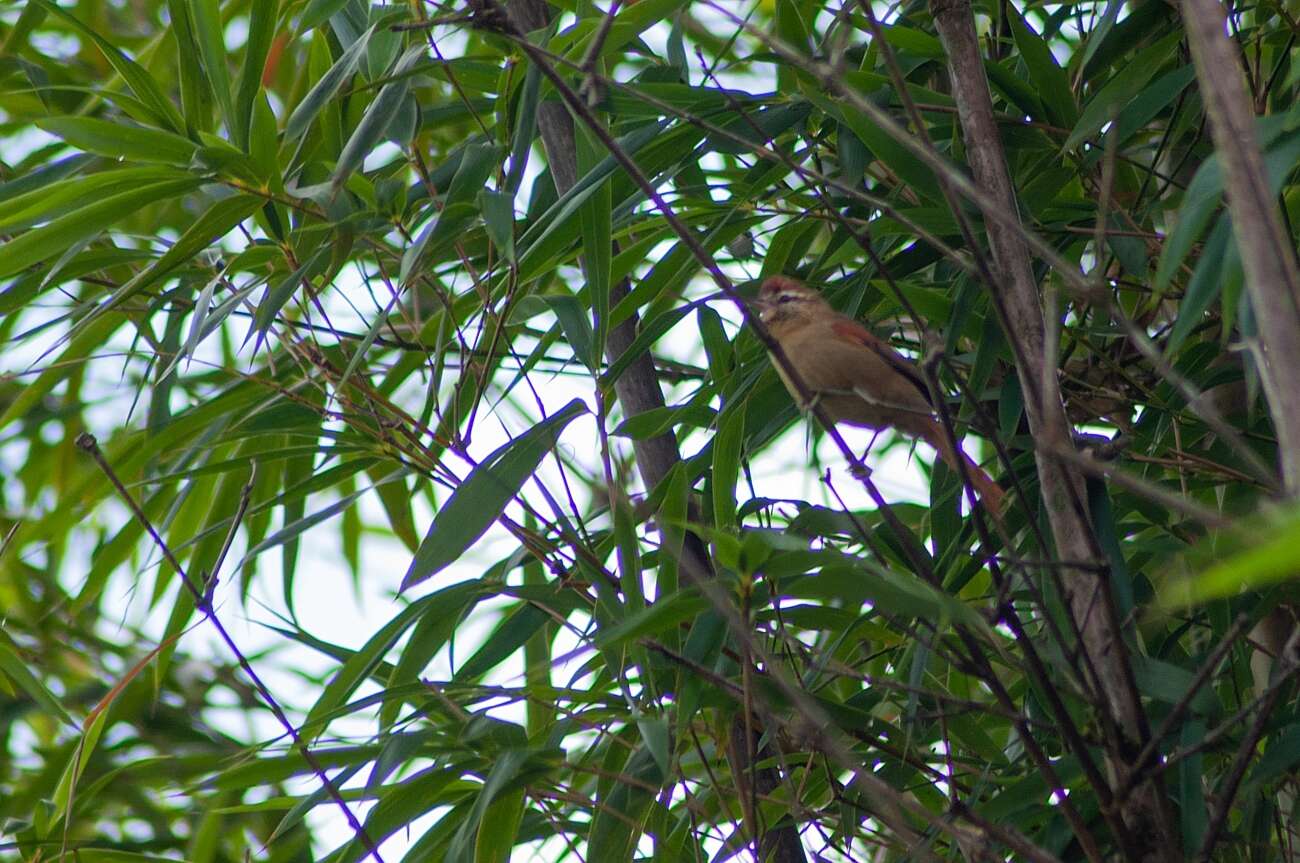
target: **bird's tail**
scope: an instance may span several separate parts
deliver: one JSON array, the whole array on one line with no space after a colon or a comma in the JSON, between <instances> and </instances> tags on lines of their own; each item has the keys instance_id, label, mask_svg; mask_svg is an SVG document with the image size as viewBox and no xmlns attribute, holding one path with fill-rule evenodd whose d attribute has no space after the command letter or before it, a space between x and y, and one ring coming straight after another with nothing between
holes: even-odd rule
<instances>
[{"instance_id":1,"label":"bird's tail","mask_svg":"<svg viewBox=\"0 0 1300 863\"><path fill-rule=\"evenodd\" d=\"M937 422L933 422L926 430L925 438L929 443L959 476L965 475L975 490L986 509L995 516L1000 516L1005 498L1005 491L986 471L953 445Z\"/></svg>"}]
</instances>

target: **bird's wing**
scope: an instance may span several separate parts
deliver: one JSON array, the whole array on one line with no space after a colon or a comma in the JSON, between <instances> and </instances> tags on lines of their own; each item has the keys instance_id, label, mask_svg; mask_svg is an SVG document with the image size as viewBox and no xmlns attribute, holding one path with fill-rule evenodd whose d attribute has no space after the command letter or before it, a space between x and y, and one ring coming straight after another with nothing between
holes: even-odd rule
<instances>
[{"instance_id":1,"label":"bird's wing","mask_svg":"<svg viewBox=\"0 0 1300 863\"><path fill-rule=\"evenodd\" d=\"M927 403L931 403L929 388L915 365L865 328L850 319L844 318L833 322L830 327L836 336L862 345L871 350L891 367L916 387Z\"/></svg>"}]
</instances>

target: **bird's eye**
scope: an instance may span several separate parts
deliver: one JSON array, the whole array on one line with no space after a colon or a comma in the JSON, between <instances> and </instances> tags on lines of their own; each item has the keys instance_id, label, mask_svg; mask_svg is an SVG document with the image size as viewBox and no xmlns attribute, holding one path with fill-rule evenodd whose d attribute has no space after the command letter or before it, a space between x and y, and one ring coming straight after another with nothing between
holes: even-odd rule
<instances>
[{"instance_id":1,"label":"bird's eye","mask_svg":"<svg viewBox=\"0 0 1300 863\"><path fill-rule=\"evenodd\" d=\"M790 294L779 295L777 302L779 304L784 304L796 301L797 300L797 296Z\"/></svg>"}]
</instances>

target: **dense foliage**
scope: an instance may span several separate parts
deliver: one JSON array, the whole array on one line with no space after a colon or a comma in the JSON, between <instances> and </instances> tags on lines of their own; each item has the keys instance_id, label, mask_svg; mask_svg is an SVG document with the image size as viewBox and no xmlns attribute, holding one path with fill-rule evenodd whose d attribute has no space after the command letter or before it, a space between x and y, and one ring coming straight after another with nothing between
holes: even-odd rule
<instances>
[{"instance_id":1,"label":"dense foliage","mask_svg":"<svg viewBox=\"0 0 1300 863\"><path fill-rule=\"evenodd\" d=\"M373 4L363 0L28 0L0 11L0 856L26 860L579 860L1290 859L1300 738L1286 581L1300 563L1287 496L1300 490L1279 421L1286 399L1260 357L1287 358L1262 326L1288 306L1250 266L1263 229L1244 220L1224 155L1267 169L1266 201L1287 239L1273 255L1291 274L1300 197L1300 24L1284 3L1230 4L1227 25L1205 31L1231 47L1237 68L1212 68L1193 41L1205 2L874 3L851 0L527 0ZM918 361L946 399L941 415L1011 493L1000 521L964 499L960 476L888 431L873 445L871 478L851 477L836 441L796 409L736 300L772 273L801 277ZM1237 81L1254 134L1215 137L1206 81ZM979 169L989 151L1008 168L1013 208ZM1015 293L1018 246L1032 258L1032 302ZM991 98L996 135L970 125L978 97ZM961 24L978 34L976 66L962 66Z\"/></svg>"}]
</instances>

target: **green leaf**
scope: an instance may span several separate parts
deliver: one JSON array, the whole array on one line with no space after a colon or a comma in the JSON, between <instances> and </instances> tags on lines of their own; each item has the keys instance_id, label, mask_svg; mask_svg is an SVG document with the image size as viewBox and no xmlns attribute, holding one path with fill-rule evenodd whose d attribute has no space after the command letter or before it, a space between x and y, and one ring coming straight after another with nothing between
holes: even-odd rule
<instances>
[{"instance_id":1,"label":"green leaf","mask_svg":"<svg viewBox=\"0 0 1300 863\"><path fill-rule=\"evenodd\" d=\"M793 271L798 265L812 238L822 227L816 220L793 219L780 227L773 235L768 245L767 253L764 258L759 279L765 279L771 276L784 274Z\"/></svg>"},{"instance_id":2,"label":"green leaf","mask_svg":"<svg viewBox=\"0 0 1300 863\"><path fill-rule=\"evenodd\" d=\"M575 399L527 432L508 442L484 459L457 488L437 512L431 525L404 576L400 588L403 592L431 577L461 556L501 514L508 503L519 491L557 441L559 434L570 421L587 412L586 405Z\"/></svg>"},{"instance_id":3,"label":"green leaf","mask_svg":"<svg viewBox=\"0 0 1300 863\"><path fill-rule=\"evenodd\" d=\"M164 96L162 88L144 68L126 56L123 52L77 18L49 0L30 0L36 4L55 14L72 25L83 36L92 41L131 89L138 99L152 111L160 123L179 133L186 131L185 122L173 104Z\"/></svg>"},{"instance_id":4,"label":"green leaf","mask_svg":"<svg viewBox=\"0 0 1300 863\"><path fill-rule=\"evenodd\" d=\"M411 472L406 467L400 467L392 474L383 477L379 470L372 469L369 473L375 483L376 491L388 517L390 526L395 534L412 553L418 548L419 539L415 529L411 506L411 496L404 478Z\"/></svg>"},{"instance_id":5,"label":"green leaf","mask_svg":"<svg viewBox=\"0 0 1300 863\"><path fill-rule=\"evenodd\" d=\"M588 298L591 308L593 338L585 364L592 369L600 368L609 324L612 254L612 203L610 183L601 183L579 210L583 255L583 270L586 277ZM579 172L589 172L598 163L599 147L591 133L580 127L576 134Z\"/></svg>"},{"instance_id":6,"label":"green leaf","mask_svg":"<svg viewBox=\"0 0 1300 863\"><path fill-rule=\"evenodd\" d=\"M1300 543L1295 539L1300 527L1300 515L1294 512L1269 524L1255 527L1244 549L1211 565L1201 572L1185 578L1170 579L1158 593L1159 605L1166 609L1177 609L1200 604L1216 599L1235 596L1243 590L1259 590L1293 577L1300 568Z\"/></svg>"},{"instance_id":7,"label":"green leaf","mask_svg":"<svg viewBox=\"0 0 1300 863\"><path fill-rule=\"evenodd\" d=\"M518 786L517 776L527 757L527 752L512 749L505 752L495 760L475 800L468 817L464 819L449 848L445 859L456 863L472 859L477 863L480 853L479 837L486 828L484 820L491 805L501 794L506 793L513 798L524 790ZM508 837L485 837L482 846L483 860L501 859L499 855L503 850L507 860L513 841L503 848L495 847ZM495 821L502 821L499 814ZM471 842L474 850L471 856Z\"/></svg>"},{"instance_id":8,"label":"green leaf","mask_svg":"<svg viewBox=\"0 0 1300 863\"><path fill-rule=\"evenodd\" d=\"M345 705L354 692L376 671L398 639L432 607L444 598L439 594L432 594L417 600L399 612L368 639L364 646L350 656L325 687L308 713L304 725L313 739L323 733L334 713Z\"/></svg>"},{"instance_id":9,"label":"green leaf","mask_svg":"<svg viewBox=\"0 0 1300 863\"><path fill-rule=\"evenodd\" d=\"M159 162L186 165L193 159L197 146L187 138L169 132L137 126L121 122L113 122L87 117L58 117L38 120L37 126L63 139L68 143L83 150L115 158L148 162Z\"/></svg>"},{"instance_id":10,"label":"green leaf","mask_svg":"<svg viewBox=\"0 0 1300 863\"><path fill-rule=\"evenodd\" d=\"M600 381L603 388L610 389L626 369L643 353L648 350L655 342L695 309L701 300L671 309L655 317L649 321L644 322L632 344L622 353L616 361L608 366Z\"/></svg>"},{"instance_id":11,"label":"green leaf","mask_svg":"<svg viewBox=\"0 0 1300 863\"><path fill-rule=\"evenodd\" d=\"M1205 313L1219 296L1226 259L1230 252L1235 253L1235 245L1230 244L1231 232L1231 219L1224 216L1214 228L1188 284L1174 325L1166 341L1165 350L1167 356L1173 356L1186 339L1202 321Z\"/></svg>"},{"instance_id":12,"label":"green leaf","mask_svg":"<svg viewBox=\"0 0 1300 863\"><path fill-rule=\"evenodd\" d=\"M1072 127L1077 120L1078 110L1075 104L1069 78L1057 62L1046 40L1033 30L1028 23L1014 7L1007 7L1005 13L1017 46L1028 70L1036 92L1048 111L1048 121L1061 127Z\"/></svg>"},{"instance_id":13,"label":"green leaf","mask_svg":"<svg viewBox=\"0 0 1300 863\"><path fill-rule=\"evenodd\" d=\"M1119 115L1114 128L1107 132L1107 142L1113 134L1122 146L1170 105L1195 79L1195 68L1190 64L1165 74L1143 90ZM1105 144L1094 151L1096 159L1102 158L1106 148Z\"/></svg>"},{"instance_id":14,"label":"green leaf","mask_svg":"<svg viewBox=\"0 0 1300 863\"><path fill-rule=\"evenodd\" d=\"M258 0L250 5L248 37L245 44L245 53L234 101L234 128L232 136L237 144L247 151L251 151L249 147L255 102L261 93L261 83L266 60L275 32L280 4L279 0Z\"/></svg>"},{"instance_id":15,"label":"green leaf","mask_svg":"<svg viewBox=\"0 0 1300 863\"><path fill-rule=\"evenodd\" d=\"M236 194L213 203L158 260L113 294L100 310L106 311L116 307L127 299L155 283L173 270L191 261L197 254L222 238L263 205L264 199L250 195Z\"/></svg>"},{"instance_id":16,"label":"green leaf","mask_svg":"<svg viewBox=\"0 0 1300 863\"><path fill-rule=\"evenodd\" d=\"M319 273L326 260L327 248L321 247L292 273L268 289L258 306L253 324L245 338L245 342L256 333L255 349L259 349L279 313L304 283Z\"/></svg>"},{"instance_id":17,"label":"green leaf","mask_svg":"<svg viewBox=\"0 0 1300 863\"><path fill-rule=\"evenodd\" d=\"M0 184L0 202L13 200L21 196L57 185L62 185L61 181L92 165L95 161L94 157L87 154L79 154L64 157Z\"/></svg>"},{"instance_id":18,"label":"green leaf","mask_svg":"<svg viewBox=\"0 0 1300 863\"><path fill-rule=\"evenodd\" d=\"M211 132L213 94L203 70L194 29L191 0L167 0L167 8L171 21L170 31L175 43L176 55L179 72L181 100L186 128L189 132Z\"/></svg>"},{"instance_id":19,"label":"green leaf","mask_svg":"<svg viewBox=\"0 0 1300 863\"><path fill-rule=\"evenodd\" d=\"M165 201L196 188L202 182L197 179L183 179L150 184L94 201L43 226L26 232L8 241L0 258L0 277L13 275L34 264L60 254L77 242L93 237L116 222L136 214L139 209L161 201Z\"/></svg>"},{"instance_id":20,"label":"green leaf","mask_svg":"<svg viewBox=\"0 0 1300 863\"><path fill-rule=\"evenodd\" d=\"M1300 730L1292 727L1275 736L1269 743L1253 766L1246 781L1248 785L1256 786L1289 772L1300 762Z\"/></svg>"},{"instance_id":21,"label":"green leaf","mask_svg":"<svg viewBox=\"0 0 1300 863\"><path fill-rule=\"evenodd\" d=\"M593 354L591 349L594 339L590 321L585 312L585 308L578 297L570 295L555 295L549 294L542 297L555 315L576 358L594 371L589 364Z\"/></svg>"},{"instance_id":22,"label":"green leaf","mask_svg":"<svg viewBox=\"0 0 1300 863\"><path fill-rule=\"evenodd\" d=\"M476 835L474 853L474 863L509 863L512 851L516 843L525 808L525 789L520 786L509 790L498 792L482 815Z\"/></svg>"},{"instance_id":23,"label":"green leaf","mask_svg":"<svg viewBox=\"0 0 1300 863\"><path fill-rule=\"evenodd\" d=\"M810 105L799 100L791 104L763 107L746 114L737 116L733 113L714 125L727 132L712 131L707 140L707 148L715 152L727 154L742 154L756 151L756 147L766 147L769 140L774 139L791 127L803 121L810 113Z\"/></svg>"},{"instance_id":24,"label":"green leaf","mask_svg":"<svg viewBox=\"0 0 1300 863\"><path fill-rule=\"evenodd\" d=\"M1217 157L1212 156L1203 162L1184 193L1176 224L1164 243L1155 281L1156 290L1165 290L1217 212L1223 195L1223 176ZM1293 128L1289 117L1271 117L1258 120L1257 127L1261 145L1265 147L1264 159L1272 195L1276 195L1300 156L1300 135L1286 133Z\"/></svg>"},{"instance_id":25,"label":"green leaf","mask_svg":"<svg viewBox=\"0 0 1300 863\"><path fill-rule=\"evenodd\" d=\"M402 257L400 276L403 283L407 283L422 271L425 260L436 255L443 246L449 246L461 237L462 230L480 212L475 202L496 165L498 152L494 144L481 142L467 146L445 196L441 210L435 218L406 250Z\"/></svg>"},{"instance_id":26,"label":"green leaf","mask_svg":"<svg viewBox=\"0 0 1300 863\"><path fill-rule=\"evenodd\" d=\"M1166 289L1190 252L1193 245L1206 229L1213 217L1221 200L1222 190L1222 176L1217 159L1212 157L1203 162L1184 193L1175 225L1163 245L1155 279L1155 289L1162 291Z\"/></svg>"},{"instance_id":27,"label":"green leaf","mask_svg":"<svg viewBox=\"0 0 1300 863\"><path fill-rule=\"evenodd\" d=\"M1083 53L1075 67L1083 70L1087 68L1092 58L1104 43L1115 23L1124 4L1124 0L1109 0L1100 20L1096 23L1088 34Z\"/></svg>"},{"instance_id":28,"label":"green leaf","mask_svg":"<svg viewBox=\"0 0 1300 863\"><path fill-rule=\"evenodd\" d=\"M84 863L176 863L172 857L165 857L104 848L80 847L77 851L77 858Z\"/></svg>"},{"instance_id":29,"label":"green leaf","mask_svg":"<svg viewBox=\"0 0 1300 863\"><path fill-rule=\"evenodd\" d=\"M672 765L671 740L670 729L667 722L664 718L656 716L642 716L637 719L637 726L641 734L646 747L651 753L661 773L666 776L670 774Z\"/></svg>"},{"instance_id":30,"label":"green leaf","mask_svg":"<svg viewBox=\"0 0 1300 863\"><path fill-rule=\"evenodd\" d=\"M1131 100L1143 91L1151 79L1168 60L1183 38L1182 31L1170 34L1141 52L1131 60L1088 102L1063 146L1067 150L1071 150L1093 135L1120 113Z\"/></svg>"},{"instance_id":31,"label":"green leaf","mask_svg":"<svg viewBox=\"0 0 1300 863\"><path fill-rule=\"evenodd\" d=\"M333 15L347 5L348 0L310 0L299 21L299 28L305 31L322 25Z\"/></svg>"},{"instance_id":32,"label":"green leaf","mask_svg":"<svg viewBox=\"0 0 1300 863\"><path fill-rule=\"evenodd\" d=\"M1117 613L1122 621L1130 618L1134 612L1134 600L1132 580L1122 549L1120 530L1115 518L1112 503L1105 483L1097 477L1088 477L1085 481L1089 514L1095 527L1097 542L1109 565L1109 577Z\"/></svg>"},{"instance_id":33,"label":"green leaf","mask_svg":"<svg viewBox=\"0 0 1300 863\"><path fill-rule=\"evenodd\" d=\"M387 682L388 688L396 688L409 683L415 683L433 657L454 635L457 627L486 592L480 582L463 582L435 592L420 601L423 610ZM401 702L387 701L380 711L380 727L386 730L396 721Z\"/></svg>"},{"instance_id":34,"label":"green leaf","mask_svg":"<svg viewBox=\"0 0 1300 863\"><path fill-rule=\"evenodd\" d=\"M235 127L235 113L224 39L224 25L220 9L220 0L192 0L191 9L194 33L206 76L216 101L221 106L221 115L230 129Z\"/></svg>"},{"instance_id":35,"label":"green leaf","mask_svg":"<svg viewBox=\"0 0 1300 863\"><path fill-rule=\"evenodd\" d=\"M489 236L500 255L509 263L515 263L513 195L486 189L482 189L478 195L478 203Z\"/></svg>"},{"instance_id":36,"label":"green leaf","mask_svg":"<svg viewBox=\"0 0 1300 863\"><path fill-rule=\"evenodd\" d=\"M511 145L509 173L503 188L512 195L517 193L524 178L530 148L536 135L538 106L541 78L540 70L530 63L525 79L516 114L516 125ZM545 32L541 47L546 48L548 31Z\"/></svg>"},{"instance_id":37,"label":"green leaf","mask_svg":"<svg viewBox=\"0 0 1300 863\"><path fill-rule=\"evenodd\" d=\"M304 533L313 527L335 517L353 505L357 499L368 492L370 488L364 488L356 492L347 495L322 509L296 519L288 523L280 530L258 543L246 552L238 566L242 566L265 551L296 540ZM360 470L370 464L369 460L361 460L351 463L350 467Z\"/></svg>"},{"instance_id":38,"label":"green leaf","mask_svg":"<svg viewBox=\"0 0 1300 863\"><path fill-rule=\"evenodd\" d=\"M548 247L543 241L568 225L569 220L576 217L582 204L598 191L600 185L608 180L619 168L617 161L611 156L606 156L589 172L580 177L573 187L558 200L519 237L521 278L534 278L538 274L532 265L540 266L549 260ZM666 123L656 122L639 127L616 139L617 144L628 156L634 156L663 133ZM566 246L572 242L572 237L561 235L559 240Z\"/></svg>"},{"instance_id":39,"label":"green leaf","mask_svg":"<svg viewBox=\"0 0 1300 863\"><path fill-rule=\"evenodd\" d=\"M343 148L330 183L336 189L340 188L384 137L389 127L404 105L411 83L409 73L424 57L427 49L421 45L410 49L404 54L392 71L390 81L384 85L367 109Z\"/></svg>"},{"instance_id":40,"label":"green leaf","mask_svg":"<svg viewBox=\"0 0 1300 863\"><path fill-rule=\"evenodd\" d=\"M1190 860L1200 849L1209 820L1206 796L1204 761L1200 748L1207 731L1205 720L1194 718L1182 723L1179 746L1188 754L1178 762L1176 771L1182 844L1185 854Z\"/></svg>"},{"instance_id":41,"label":"green leaf","mask_svg":"<svg viewBox=\"0 0 1300 863\"><path fill-rule=\"evenodd\" d=\"M682 623L696 619L700 614L710 608L710 602L693 590L682 589L647 606L640 610L632 612L612 626L607 626L596 639L596 648L604 650L626 646L645 636L655 635L674 630Z\"/></svg>"},{"instance_id":42,"label":"green leaf","mask_svg":"<svg viewBox=\"0 0 1300 863\"><path fill-rule=\"evenodd\" d=\"M802 74L799 79L800 90L805 97L839 122L848 126L873 155L892 170L903 183L935 202L942 203L944 199L934 173L928 166L882 129L871 122L860 112L823 94L821 86Z\"/></svg>"},{"instance_id":43,"label":"green leaf","mask_svg":"<svg viewBox=\"0 0 1300 863\"><path fill-rule=\"evenodd\" d=\"M448 800L457 798L459 789L452 790L458 783L456 774L440 765L422 770L404 781L384 786L379 792L377 805L367 814L364 826L368 835L377 840L392 836ZM329 859L338 863L360 863L370 856L365 844L354 835L350 842Z\"/></svg>"},{"instance_id":44,"label":"green leaf","mask_svg":"<svg viewBox=\"0 0 1300 863\"><path fill-rule=\"evenodd\" d=\"M283 181L279 164L279 134L275 115L265 95L259 92L255 95L253 104L251 108L252 116L249 138L249 152L251 160L272 191L283 192ZM275 206L268 201L264 206L269 207ZM277 238L283 236L277 233Z\"/></svg>"},{"instance_id":45,"label":"green leaf","mask_svg":"<svg viewBox=\"0 0 1300 863\"><path fill-rule=\"evenodd\" d=\"M642 412L623 421L611 434L634 439L648 439L667 433L680 426L692 426L700 428L706 428L712 425L717 413L705 404L693 403L682 407L669 407L655 408Z\"/></svg>"},{"instance_id":46,"label":"green leaf","mask_svg":"<svg viewBox=\"0 0 1300 863\"><path fill-rule=\"evenodd\" d=\"M697 322L705 349L708 361L710 375L715 385L723 386L734 366L735 360L732 344L723 327L721 315L709 306L701 306L697 313Z\"/></svg>"},{"instance_id":47,"label":"green leaf","mask_svg":"<svg viewBox=\"0 0 1300 863\"><path fill-rule=\"evenodd\" d=\"M48 10L43 6L33 3L28 3L22 10L17 20L5 35L3 42L0 42L0 56L11 56L24 44L32 31L44 21Z\"/></svg>"},{"instance_id":48,"label":"green leaf","mask_svg":"<svg viewBox=\"0 0 1300 863\"><path fill-rule=\"evenodd\" d=\"M89 200L101 199L122 192L165 181L187 181L191 179L189 174L172 168L156 167L133 167L68 178L54 176L51 183L26 190L9 198L0 217L0 232L13 233L18 229L33 225L84 204Z\"/></svg>"},{"instance_id":49,"label":"green leaf","mask_svg":"<svg viewBox=\"0 0 1300 863\"><path fill-rule=\"evenodd\" d=\"M68 813L75 799L75 790L94 752L108 718L109 710L103 710L93 716L82 732L80 739L74 748L58 784L53 793L53 798L56 806L55 819L61 818Z\"/></svg>"},{"instance_id":50,"label":"green leaf","mask_svg":"<svg viewBox=\"0 0 1300 863\"><path fill-rule=\"evenodd\" d=\"M455 672L456 681L469 681L478 679L522 648L532 636L549 618L546 612L534 605L525 603L518 606L492 633L482 646Z\"/></svg>"},{"instance_id":51,"label":"green leaf","mask_svg":"<svg viewBox=\"0 0 1300 863\"><path fill-rule=\"evenodd\" d=\"M620 50L628 43L655 24L666 19L678 9L687 4L688 0L638 0L635 4L622 6L618 11L602 45L600 56L605 57ZM585 57L591 40L595 38L594 26L587 37L577 41L565 54L570 60L580 60Z\"/></svg>"},{"instance_id":52,"label":"green leaf","mask_svg":"<svg viewBox=\"0 0 1300 863\"><path fill-rule=\"evenodd\" d=\"M374 31L373 26L363 32L315 83L291 113L286 124L284 136L286 141L296 141L306 133L321 110L335 95L346 80L354 74ZM312 5L318 5L318 0Z\"/></svg>"},{"instance_id":53,"label":"green leaf","mask_svg":"<svg viewBox=\"0 0 1300 863\"><path fill-rule=\"evenodd\" d=\"M79 728L79 724L66 712L55 695L48 690L32 673L30 664L15 653L7 637L1 637L0 642L0 671L38 705L42 711L60 720L72 728Z\"/></svg>"},{"instance_id":54,"label":"green leaf","mask_svg":"<svg viewBox=\"0 0 1300 863\"><path fill-rule=\"evenodd\" d=\"M732 402L729 410L724 410L720 417L717 433L714 438L713 455L713 467L710 479L712 494L715 526L722 530L738 528L736 492L735 488L739 478L746 413L744 404Z\"/></svg>"},{"instance_id":55,"label":"green leaf","mask_svg":"<svg viewBox=\"0 0 1300 863\"><path fill-rule=\"evenodd\" d=\"M330 799L328 788L323 783L310 793L300 798L276 825L267 840L268 846L281 836L301 823L308 813L323 802ZM349 765L333 775L330 780L338 786L348 781L361 770L362 765Z\"/></svg>"},{"instance_id":56,"label":"green leaf","mask_svg":"<svg viewBox=\"0 0 1300 863\"><path fill-rule=\"evenodd\" d=\"M605 863L630 863L645 825L645 813L654 800L653 794L643 786L647 783L653 787L660 779L656 760L646 747L637 748L621 772L641 781L635 784L626 782L616 783L592 819L587 848L587 858Z\"/></svg>"}]
</instances>

